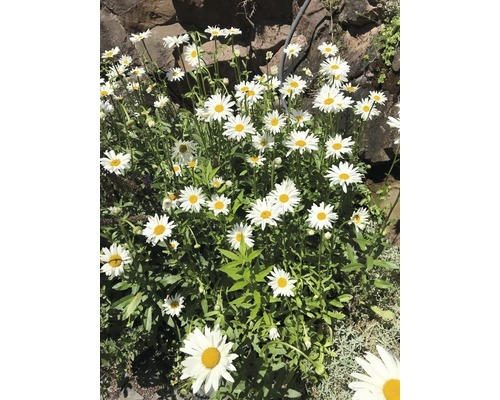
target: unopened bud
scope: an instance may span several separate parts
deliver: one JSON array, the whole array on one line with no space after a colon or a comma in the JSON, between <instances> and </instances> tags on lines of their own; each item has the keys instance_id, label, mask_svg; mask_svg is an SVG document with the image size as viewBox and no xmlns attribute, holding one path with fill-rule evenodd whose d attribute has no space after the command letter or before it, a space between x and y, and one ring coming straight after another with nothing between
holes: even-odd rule
<instances>
[{"instance_id":1,"label":"unopened bud","mask_svg":"<svg viewBox=\"0 0 500 400\"><path fill-rule=\"evenodd\" d=\"M275 64L273 67L272 65L270 71L271 75L277 75L278 73L278 68Z\"/></svg>"},{"instance_id":2,"label":"unopened bud","mask_svg":"<svg viewBox=\"0 0 500 400\"><path fill-rule=\"evenodd\" d=\"M324 235L325 239L329 240L330 238L331 240L332 234L330 232L326 232Z\"/></svg>"},{"instance_id":3,"label":"unopened bud","mask_svg":"<svg viewBox=\"0 0 500 400\"><path fill-rule=\"evenodd\" d=\"M146 121L147 125L150 127L151 127L155 126L155 121L153 119L149 118Z\"/></svg>"},{"instance_id":4,"label":"unopened bud","mask_svg":"<svg viewBox=\"0 0 500 400\"><path fill-rule=\"evenodd\" d=\"M282 158L280 157L278 157L274 159L274 164L277 165L281 165L282 163Z\"/></svg>"},{"instance_id":5,"label":"unopened bud","mask_svg":"<svg viewBox=\"0 0 500 400\"><path fill-rule=\"evenodd\" d=\"M142 227L137 226L133 229L133 233L136 235L141 235L143 231Z\"/></svg>"},{"instance_id":6,"label":"unopened bud","mask_svg":"<svg viewBox=\"0 0 500 400\"><path fill-rule=\"evenodd\" d=\"M222 82L223 82L224 85L228 85L229 83L229 79L227 78L223 78Z\"/></svg>"},{"instance_id":7,"label":"unopened bud","mask_svg":"<svg viewBox=\"0 0 500 400\"><path fill-rule=\"evenodd\" d=\"M239 57L240 55L240 50L239 49L235 49L234 52L235 56Z\"/></svg>"},{"instance_id":8,"label":"unopened bud","mask_svg":"<svg viewBox=\"0 0 500 400\"><path fill-rule=\"evenodd\" d=\"M315 234L315 231L312 229L308 229L307 233L310 237L311 236Z\"/></svg>"},{"instance_id":9,"label":"unopened bud","mask_svg":"<svg viewBox=\"0 0 500 400\"><path fill-rule=\"evenodd\" d=\"M225 182L226 187L228 187L228 188L232 186L233 185L232 181L228 180Z\"/></svg>"}]
</instances>

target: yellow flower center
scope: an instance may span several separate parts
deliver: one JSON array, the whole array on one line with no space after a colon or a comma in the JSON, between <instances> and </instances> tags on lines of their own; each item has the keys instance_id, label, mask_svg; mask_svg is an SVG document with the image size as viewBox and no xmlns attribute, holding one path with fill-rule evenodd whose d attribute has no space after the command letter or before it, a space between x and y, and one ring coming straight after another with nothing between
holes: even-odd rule
<instances>
[{"instance_id":1,"label":"yellow flower center","mask_svg":"<svg viewBox=\"0 0 500 400\"><path fill-rule=\"evenodd\" d=\"M100 93L101 96L106 96L110 93L109 92L105 90L101 90Z\"/></svg>"},{"instance_id":2,"label":"yellow flower center","mask_svg":"<svg viewBox=\"0 0 500 400\"><path fill-rule=\"evenodd\" d=\"M214 107L216 108L214 108L217 113L222 113L220 112L224 111L224 106L221 104L219 104Z\"/></svg>"},{"instance_id":3,"label":"yellow flower center","mask_svg":"<svg viewBox=\"0 0 500 400\"><path fill-rule=\"evenodd\" d=\"M236 126L235 124L234 130L238 132L242 132L244 129L244 125L242 124L237 124Z\"/></svg>"},{"instance_id":4,"label":"yellow flower center","mask_svg":"<svg viewBox=\"0 0 500 400\"><path fill-rule=\"evenodd\" d=\"M219 361L220 361L221 355L218 349L214 347L209 347L203 351L201 358L202 364L207 368L211 369L218 365Z\"/></svg>"},{"instance_id":5,"label":"yellow flower center","mask_svg":"<svg viewBox=\"0 0 500 400\"><path fill-rule=\"evenodd\" d=\"M400 380L398 379L391 379L387 381L386 381L383 387L383 392L386 400L400 400Z\"/></svg>"},{"instance_id":6,"label":"yellow flower center","mask_svg":"<svg viewBox=\"0 0 500 400\"><path fill-rule=\"evenodd\" d=\"M253 157L250 157L251 161L256 163L257 162L259 161L259 157L255 156L251 156Z\"/></svg>"},{"instance_id":7,"label":"yellow flower center","mask_svg":"<svg viewBox=\"0 0 500 400\"><path fill-rule=\"evenodd\" d=\"M355 215L353 218L353 219L356 224L360 224L361 220L361 217L359 215Z\"/></svg>"},{"instance_id":8,"label":"yellow flower center","mask_svg":"<svg viewBox=\"0 0 500 400\"><path fill-rule=\"evenodd\" d=\"M192 50L190 54L191 56L191 58L195 58L197 56L197 52L196 50Z\"/></svg>"},{"instance_id":9,"label":"yellow flower center","mask_svg":"<svg viewBox=\"0 0 500 400\"><path fill-rule=\"evenodd\" d=\"M221 186L221 182L219 181L215 181L214 180L213 185L215 188L219 188Z\"/></svg>"},{"instance_id":10,"label":"yellow flower center","mask_svg":"<svg viewBox=\"0 0 500 400\"><path fill-rule=\"evenodd\" d=\"M298 82L294 81L293 80L290 84L291 87L296 88L299 86Z\"/></svg>"},{"instance_id":11,"label":"yellow flower center","mask_svg":"<svg viewBox=\"0 0 500 400\"><path fill-rule=\"evenodd\" d=\"M248 97L253 96L255 95L255 91L251 90L249 90L246 92L246 96Z\"/></svg>"},{"instance_id":12,"label":"yellow flower center","mask_svg":"<svg viewBox=\"0 0 500 400\"><path fill-rule=\"evenodd\" d=\"M165 226L160 224L161 225L157 225L154 229L154 234L158 236L162 234L163 234L166 229L166 227Z\"/></svg>"},{"instance_id":13,"label":"yellow flower center","mask_svg":"<svg viewBox=\"0 0 500 400\"><path fill-rule=\"evenodd\" d=\"M182 153L185 153L188 149L186 145L185 144L181 144L179 147L179 151Z\"/></svg>"},{"instance_id":14,"label":"yellow flower center","mask_svg":"<svg viewBox=\"0 0 500 400\"><path fill-rule=\"evenodd\" d=\"M176 71L174 71L173 74L173 76L177 76L180 74Z\"/></svg>"},{"instance_id":15,"label":"yellow flower center","mask_svg":"<svg viewBox=\"0 0 500 400\"><path fill-rule=\"evenodd\" d=\"M271 125L273 126L277 126L279 122L278 118L273 118L270 122Z\"/></svg>"},{"instance_id":16,"label":"yellow flower center","mask_svg":"<svg viewBox=\"0 0 500 400\"><path fill-rule=\"evenodd\" d=\"M306 146L307 143L304 140L300 139L296 141L295 144L297 146L302 147Z\"/></svg>"},{"instance_id":17,"label":"yellow flower center","mask_svg":"<svg viewBox=\"0 0 500 400\"><path fill-rule=\"evenodd\" d=\"M245 86L240 89L241 92L245 92L249 90L249 87L247 86Z\"/></svg>"},{"instance_id":18,"label":"yellow flower center","mask_svg":"<svg viewBox=\"0 0 500 400\"><path fill-rule=\"evenodd\" d=\"M189 167L194 168L196 165L196 161L189 161L188 164Z\"/></svg>"},{"instance_id":19,"label":"yellow flower center","mask_svg":"<svg viewBox=\"0 0 500 400\"><path fill-rule=\"evenodd\" d=\"M174 172L178 172L180 169L181 168L177 165L174 165L173 168Z\"/></svg>"},{"instance_id":20,"label":"yellow flower center","mask_svg":"<svg viewBox=\"0 0 500 400\"><path fill-rule=\"evenodd\" d=\"M370 111L370 107L368 105L364 105L362 108L363 111L366 112Z\"/></svg>"},{"instance_id":21,"label":"yellow flower center","mask_svg":"<svg viewBox=\"0 0 500 400\"><path fill-rule=\"evenodd\" d=\"M374 95L373 99L376 101L380 101L381 99L381 97L377 95Z\"/></svg>"},{"instance_id":22,"label":"yellow flower center","mask_svg":"<svg viewBox=\"0 0 500 400\"><path fill-rule=\"evenodd\" d=\"M294 117L296 118L296 121L301 122L299 121L303 120L303 116L297 115L299 116Z\"/></svg>"},{"instance_id":23,"label":"yellow flower center","mask_svg":"<svg viewBox=\"0 0 500 400\"><path fill-rule=\"evenodd\" d=\"M114 268L119 267L122 263L122 259L120 255L116 254L112 255L111 255L108 262L110 266Z\"/></svg>"},{"instance_id":24,"label":"yellow flower center","mask_svg":"<svg viewBox=\"0 0 500 400\"><path fill-rule=\"evenodd\" d=\"M348 86L347 89L347 91L352 92L356 91L355 90L355 88L351 86Z\"/></svg>"},{"instance_id":25,"label":"yellow flower center","mask_svg":"<svg viewBox=\"0 0 500 400\"><path fill-rule=\"evenodd\" d=\"M339 66L335 64L334 64L329 67L333 70L335 70L339 69Z\"/></svg>"},{"instance_id":26,"label":"yellow flower center","mask_svg":"<svg viewBox=\"0 0 500 400\"><path fill-rule=\"evenodd\" d=\"M317 215L317 219L320 220L325 220L326 218L326 213L324 212L319 212Z\"/></svg>"},{"instance_id":27,"label":"yellow flower center","mask_svg":"<svg viewBox=\"0 0 500 400\"><path fill-rule=\"evenodd\" d=\"M332 98L328 97L328 98L324 100L324 104L327 105L329 105L333 103L335 101Z\"/></svg>"},{"instance_id":28,"label":"yellow flower center","mask_svg":"<svg viewBox=\"0 0 500 400\"><path fill-rule=\"evenodd\" d=\"M115 159L111 161L110 164L111 166L115 167L121 164L121 160L119 159Z\"/></svg>"},{"instance_id":29,"label":"yellow flower center","mask_svg":"<svg viewBox=\"0 0 500 400\"><path fill-rule=\"evenodd\" d=\"M173 200L171 201L175 200L177 196L173 193L171 193L167 196L169 196L170 200Z\"/></svg>"},{"instance_id":30,"label":"yellow flower center","mask_svg":"<svg viewBox=\"0 0 500 400\"><path fill-rule=\"evenodd\" d=\"M283 277L281 277L277 280L277 284L280 288L284 288L287 284L287 279Z\"/></svg>"},{"instance_id":31,"label":"yellow flower center","mask_svg":"<svg viewBox=\"0 0 500 400\"><path fill-rule=\"evenodd\" d=\"M216 201L214 205L214 208L218 210L222 210L224 207L224 203L221 201Z\"/></svg>"},{"instance_id":32,"label":"yellow flower center","mask_svg":"<svg viewBox=\"0 0 500 400\"><path fill-rule=\"evenodd\" d=\"M281 194L279 197L279 201L283 203L285 203L289 201L289 196L286 194Z\"/></svg>"},{"instance_id":33,"label":"yellow flower center","mask_svg":"<svg viewBox=\"0 0 500 400\"><path fill-rule=\"evenodd\" d=\"M346 173L342 173L339 175L339 179L344 180L348 180L350 176L348 176L350 175Z\"/></svg>"},{"instance_id":34,"label":"yellow flower center","mask_svg":"<svg viewBox=\"0 0 500 400\"><path fill-rule=\"evenodd\" d=\"M342 144L340 143L334 143L332 146L333 149L336 150L340 150L342 148Z\"/></svg>"},{"instance_id":35,"label":"yellow flower center","mask_svg":"<svg viewBox=\"0 0 500 400\"><path fill-rule=\"evenodd\" d=\"M335 75L334 78L334 80L340 80L341 76L342 75Z\"/></svg>"},{"instance_id":36,"label":"yellow flower center","mask_svg":"<svg viewBox=\"0 0 500 400\"><path fill-rule=\"evenodd\" d=\"M193 204L197 203L198 200L198 196L197 196L193 194L189 196L189 199L188 199L191 204Z\"/></svg>"},{"instance_id":37,"label":"yellow flower center","mask_svg":"<svg viewBox=\"0 0 500 400\"><path fill-rule=\"evenodd\" d=\"M109 57L113 56L113 51L109 51L105 53L105 57Z\"/></svg>"},{"instance_id":38,"label":"yellow flower center","mask_svg":"<svg viewBox=\"0 0 500 400\"><path fill-rule=\"evenodd\" d=\"M236 241L240 242L242 241L244 236L243 233L239 232L237 234L236 232L235 239Z\"/></svg>"},{"instance_id":39,"label":"yellow flower center","mask_svg":"<svg viewBox=\"0 0 500 400\"><path fill-rule=\"evenodd\" d=\"M263 147L267 145L267 141L265 140L261 140L260 143L261 146Z\"/></svg>"},{"instance_id":40,"label":"yellow flower center","mask_svg":"<svg viewBox=\"0 0 500 400\"><path fill-rule=\"evenodd\" d=\"M173 242L171 242L170 245L171 248L174 249L177 247L177 244Z\"/></svg>"},{"instance_id":41,"label":"yellow flower center","mask_svg":"<svg viewBox=\"0 0 500 400\"><path fill-rule=\"evenodd\" d=\"M267 219L271 217L271 212L267 210L263 210L265 211L262 211L260 216L261 216L262 219Z\"/></svg>"},{"instance_id":42,"label":"yellow flower center","mask_svg":"<svg viewBox=\"0 0 500 400\"><path fill-rule=\"evenodd\" d=\"M328 53L332 51L333 50L329 47L327 47L327 49L326 47L324 51Z\"/></svg>"},{"instance_id":43,"label":"yellow flower center","mask_svg":"<svg viewBox=\"0 0 500 400\"><path fill-rule=\"evenodd\" d=\"M179 302L175 300L170 303L170 307L171 309L175 309L179 307Z\"/></svg>"}]
</instances>

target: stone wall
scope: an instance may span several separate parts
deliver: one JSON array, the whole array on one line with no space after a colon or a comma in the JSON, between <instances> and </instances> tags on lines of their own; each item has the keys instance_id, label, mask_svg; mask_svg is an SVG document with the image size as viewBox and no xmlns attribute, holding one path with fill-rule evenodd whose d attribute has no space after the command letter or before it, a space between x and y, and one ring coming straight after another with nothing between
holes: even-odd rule
<instances>
[{"instance_id":1,"label":"stone wall","mask_svg":"<svg viewBox=\"0 0 500 400\"><path fill-rule=\"evenodd\" d=\"M136 57L143 50L135 47L128 39L129 34L151 29L152 35L146 42L151 55L163 70L173 67L179 62L177 54L162 46L161 38L171 35L177 35L193 29L203 31L208 25L231 26L239 27L244 33L237 40L241 56L248 56L253 70L258 73L267 69L265 53L271 50L275 55L268 64L277 65L292 22L304 0L101 0L101 52L117 45L125 53ZM365 146L365 158L372 162L387 162L393 154L392 149L395 132L389 129L385 123L387 115L397 115L395 104L399 102L399 49L390 68L385 67L387 77L383 84L376 83L382 62L374 40L383 28L382 21L387 20L388 13L395 12L387 5L394 4L394 0L312 0L309 5L296 30L292 41L303 45L302 56L286 69L286 73L308 66L315 74L323 58L316 48L323 41L332 40L339 46L342 56L351 64L350 80L363 87L362 93L375 88L383 90L388 94L388 101L377 119L370 121Z\"/></svg>"}]
</instances>

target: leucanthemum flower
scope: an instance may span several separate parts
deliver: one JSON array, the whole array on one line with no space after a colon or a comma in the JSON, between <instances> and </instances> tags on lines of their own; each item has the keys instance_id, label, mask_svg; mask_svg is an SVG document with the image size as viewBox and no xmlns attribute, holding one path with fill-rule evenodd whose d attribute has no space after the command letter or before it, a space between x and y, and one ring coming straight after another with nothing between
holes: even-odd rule
<instances>
[{"instance_id":1,"label":"leucanthemum flower","mask_svg":"<svg viewBox=\"0 0 500 400\"><path fill-rule=\"evenodd\" d=\"M355 391L353 399L364 400L400 400L400 361L379 345L376 348L379 354L380 358L369 352L365 353L365 359L358 357L354 360L363 368L366 374L353 373L350 375L359 380L349 383L349 388Z\"/></svg>"},{"instance_id":2,"label":"leucanthemum flower","mask_svg":"<svg viewBox=\"0 0 500 400\"><path fill-rule=\"evenodd\" d=\"M238 35L242 34L242 31L238 28L232 27L228 29L227 30L227 35L232 36Z\"/></svg>"},{"instance_id":3,"label":"leucanthemum flower","mask_svg":"<svg viewBox=\"0 0 500 400\"><path fill-rule=\"evenodd\" d=\"M274 145L275 139L274 141L274 136L268 133L265 132L261 134L257 134L252 137L252 143L254 147L255 148L261 152L268 148L272 148Z\"/></svg>"},{"instance_id":4,"label":"leucanthemum flower","mask_svg":"<svg viewBox=\"0 0 500 400\"><path fill-rule=\"evenodd\" d=\"M299 127L301 127L305 125L305 123L311 120L312 116L308 111L300 110L291 110L291 120Z\"/></svg>"},{"instance_id":5,"label":"leucanthemum flower","mask_svg":"<svg viewBox=\"0 0 500 400\"><path fill-rule=\"evenodd\" d=\"M264 161L266 161L266 158L259 155L256 155L252 156L248 156L247 161L248 162L249 162L252 167L261 166L263 165Z\"/></svg>"},{"instance_id":6,"label":"leucanthemum flower","mask_svg":"<svg viewBox=\"0 0 500 400\"><path fill-rule=\"evenodd\" d=\"M291 133L289 138L285 144L290 150L288 151L287 156L294 150L298 150L301 155L306 151L310 152L318 150L318 139L313 133L309 134L309 130L303 131L298 131L294 130Z\"/></svg>"},{"instance_id":7,"label":"leucanthemum flower","mask_svg":"<svg viewBox=\"0 0 500 400\"><path fill-rule=\"evenodd\" d=\"M301 46L298 44L294 43L290 43L287 47L285 47L283 51L287 56L288 59L291 59L293 57L298 57L299 54L301 50Z\"/></svg>"},{"instance_id":8,"label":"leucanthemum flower","mask_svg":"<svg viewBox=\"0 0 500 400\"><path fill-rule=\"evenodd\" d=\"M254 204L253 202L251 209L247 213L246 218L251 221L252 225L260 225L263 231L267 225L276 226L279 219L280 213L280 208L268 199L258 199Z\"/></svg>"},{"instance_id":9,"label":"leucanthemum flower","mask_svg":"<svg viewBox=\"0 0 500 400\"><path fill-rule=\"evenodd\" d=\"M387 121L387 125L400 131L400 118L396 118L391 116L389 116ZM394 144L399 144L400 142L400 138L399 136L395 139ZM399 104L397 104L398 108L400 107Z\"/></svg>"},{"instance_id":10,"label":"leucanthemum flower","mask_svg":"<svg viewBox=\"0 0 500 400\"><path fill-rule=\"evenodd\" d=\"M182 169L180 165L178 164L173 164L172 168L173 172L176 176L182 176Z\"/></svg>"},{"instance_id":11,"label":"leucanthemum flower","mask_svg":"<svg viewBox=\"0 0 500 400\"><path fill-rule=\"evenodd\" d=\"M379 112L375 107L373 100L366 98L362 100L357 102L355 108L354 106L354 111L356 115L360 115L363 120L369 120L376 116L380 114L380 110Z\"/></svg>"},{"instance_id":12,"label":"leucanthemum flower","mask_svg":"<svg viewBox=\"0 0 500 400\"><path fill-rule=\"evenodd\" d=\"M172 316L176 316L178 317L180 315L181 311L184 307L184 297L175 294L171 297L167 296L162 305L163 308L166 314Z\"/></svg>"},{"instance_id":13,"label":"leucanthemum flower","mask_svg":"<svg viewBox=\"0 0 500 400\"><path fill-rule=\"evenodd\" d=\"M169 100L167 96L160 95L156 101L154 103L154 107L159 108L163 108L167 104Z\"/></svg>"},{"instance_id":14,"label":"leucanthemum flower","mask_svg":"<svg viewBox=\"0 0 500 400\"><path fill-rule=\"evenodd\" d=\"M191 186L187 186L180 192L179 203L180 201L180 206L184 211L199 212L202 206L204 206L206 202L205 197L201 189Z\"/></svg>"},{"instance_id":15,"label":"leucanthemum flower","mask_svg":"<svg viewBox=\"0 0 500 400\"><path fill-rule=\"evenodd\" d=\"M306 86L306 82L298 75L289 75L291 76L287 77L284 83L284 87L286 88L290 88L292 92L288 95L292 98L297 95L300 95L304 90Z\"/></svg>"},{"instance_id":16,"label":"leucanthemum flower","mask_svg":"<svg viewBox=\"0 0 500 400\"><path fill-rule=\"evenodd\" d=\"M346 61L337 56L338 57L328 58L320 64L320 72L324 75L328 77L333 77L337 75L346 75L350 72L350 67Z\"/></svg>"},{"instance_id":17,"label":"leucanthemum flower","mask_svg":"<svg viewBox=\"0 0 500 400\"><path fill-rule=\"evenodd\" d=\"M276 110L274 110L266 115L263 120L266 129L274 133L278 133L283 126L284 126L286 121L284 115L282 115Z\"/></svg>"},{"instance_id":18,"label":"leucanthemum flower","mask_svg":"<svg viewBox=\"0 0 500 400\"><path fill-rule=\"evenodd\" d=\"M167 74L167 78L170 82L175 81L179 81L184 77L184 73L180 68L176 67L169 70L168 70Z\"/></svg>"},{"instance_id":19,"label":"leucanthemum flower","mask_svg":"<svg viewBox=\"0 0 500 400\"><path fill-rule=\"evenodd\" d=\"M291 279L289 274L283 270L275 267L274 268L267 277L269 280L268 284L273 290L273 297L284 296L291 297L289 296L294 296L293 288L294 290L294 284L298 281Z\"/></svg>"},{"instance_id":20,"label":"leucanthemum flower","mask_svg":"<svg viewBox=\"0 0 500 400\"><path fill-rule=\"evenodd\" d=\"M333 112L336 108L336 102L340 99L341 95L338 89L332 86L324 85L320 90L314 99L313 108L318 108L324 112Z\"/></svg>"},{"instance_id":21,"label":"leucanthemum flower","mask_svg":"<svg viewBox=\"0 0 500 400\"><path fill-rule=\"evenodd\" d=\"M127 90L132 91L138 91L140 89L140 85L139 82L129 82L127 85Z\"/></svg>"},{"instance_id":22,"label":"leucanthemum flower","mask_svg":"<svg viewBox=\"0 0 500 400\"><path fill-rule=\"evenodd\" d=\"M271 340L275 340L279 338L280 336L280 335L276 327L271 327L269 330L269 339Z\"/></svg>"},{"instance_id":23,"label":"leucanthemum flower","mask_svg":"<svg viewBox=\"0 0 500 400\"><path fill-rule=\"evenodd\" d=\"M255 130L251 121L250 117L239 115L234 116L230 115L227 120L224 124L224 128L223 135L235 140L240 141L248 134L254 134Z\"/></svg>"},{"instance_id":24,"label":"leucanthemum flower","mask_svg":"<svg viewBox=\"0 0 500 400\"><path fill-rule=\"evenodd\" d=\"M124 266L131 263L132 259L128 251L119 244L114 243L108 248L104 248L101 250L103 254L100 255L100 260L105 263L101 268L101 272L105 273L107 277L108 276L116 277L121 275L124 271Z\"/></svg>"},{"instance_id":25,"label":"leucanthemum flower","mask_svg":"<svg viewBox=\"0 0 500 400\"><path fill-rule=\"evenodd\" d=\"M169 242L169 246L171 250L176 251L177 251L179 244L180 243L176 240L172 240Z\"/></svg>"},{"instance_id":26,"label":"leucanthemum flower","mask_svg":"<svg viewBox=\"0 0 500 400\"><path fill-rule=\"evenodd\" d=\"M224 34L223 30L220 27L216 26L209 26L203 31L206 33L210 34L210 40L212 40L215 36L215 38Z\"/></svg>"},{"instance_id":27,"label":"leucanthemum flower","mask_svg":"<svg viewBox=\"0 0 500 400\"><path fill-rule=\"evenodd\" d=\"M362 230L366 229L365 228L369 222L370 216L368 209L362 207L355 211L354 211L350 219L350 223L354 225L356 230L357 231Z\"/></svg>"},{"instance_id":28,"label":"leucanthemum flower","mask_svg":"<svg viewBox=\"0 0 500 400\"><path fill-rule=\"evenodd\" d=\"M177 36L169 36L165 37L162 39L164 47L172 48L173 47L179 47L183 44L189 42L189 36L186 32L186 34L182 34Z\"/></svg>"},{"instance_id":29,"label":"leucanthemum flower","mask_svg":"<svg viewBox=\"0 0 500 400\"><path fill-rule=\"evenodd\" d=\"M338 214L333 211L333 206L329 205L325 205L322 201L319 206L314 203L311 207L308 212L308 223L311 228L321 230L325 229L329 229L332 227L332 223L338 219Z\"/></svg>"},{"instance_id":30,"label":"leucanthemum flower","mask_svg":"<svg viewBox=\"0 0 500 400\"><path fill-rule=\"evenodd\" d=\"M136 34L132 34L130 38L130 39L132 43L136 43L148 38L151 36L151 32L150 29L149 29L144 32L143 32Z\"/></svg>"},{"instance_id":31,"label":"leucanthemum flower","mask_svg":"<svg viewBox=\"0 0 500 400\"><path fill-rule=\"evenodd\" d=\"M356 85L356 86L349 83L345 83L341 88L343 90L350 93L355 93L359 88L360 87Z\"/></svg>"},{"instance_id":32,"label":"leucanthemum flower","mask_svg":"<svg viewBox=\"0 0 500 400\"><path fill-rule=\"evenodd\" d=\"M114 47L113 49L107 50L102 53L102 59L112 58L120 52L120 51L119 47Z\"/></svg>"},{"instance_id":33,"label":"leucanthemum flower","mask_svg":"<svg viewBox=\"0 0 500 400\"><path fill-rule=\"evenodd\" d=\"M229 96L218 94L216 94L209 97L209 98L205 103L205 108L210 117L211 120L215 120L220 121L227 118L232 115L234 103Z\"/></svg>"},{"instance_id":34,"label":"leucanthemum flower","mask_svg":"<svg viewBox=\"0 0 500 400\"><path fill-rule=\"evenodd\" d=\"M335 137L329 139L325 144L326 148L326 157L331 157L335 158L337 157L341 158L345 154L349 154L353 151L351 146L355 143L351 139L351 137L342 138L338 133Z\"/></svg>"},{"instance_id":35,"label":"leucanthemum flower","mask_svg":"<svg viewBox=\"0 0 500 400\"><path fill-rule=\"evenodd\" d=\"M125 170L129 168L130 164L130 160L131 158L130 154L122 153L117 153L113 150L109 150L104 152L105 157L101 158L100 163L104 169L117 175L121 175Z\"/></svg>"},{"instance_id":36,"label":"leucanthemum flower","mask_svg":"<svg viewBox=\"0 0 500 400\"><path fill-rule=\"evenodd\" d=\"M180 162L184 164L188 162L193 158L195 153L198 146L197 142L189 141L177 141L172 149L172 157L176 159Z\"/></svg>"},{"instance_id":37,"label":"leucanthemum flower","mask_svg":"<svg viewBox=\"0 0 500 400\"><path fill-rule=\"evenodd\" d=\"M100 86L100 96L102 97L111 96L114 92L114 86L111 82L107 82Z\"/></svg>"},{"instance_id":38,"label":"leucanthemum flower","mask_svg":"<svg viewBox=\"0 0 500 400\"><path fill-rule=\"evenodd\" d=\"M171 192L169 192L164 198L162 202L162 209L166 211L169 211L174 209L177 207L178 197L175 193Z\"/></svg>"},{"instance_id":39,"label":"leucanthemum flower","mask_svg":"<svg viewBox=\"0 0 500 400\"><path fill-rule=\"evenodd\" d=\"M253 247L254 243L253 238L253 232L249 224L240 223L235 225L234 225L232 229L228 231L226 236L231 246L235 250L239 250L241 242L243 241L247 247Z\"/></svg>"},{"instance_id":40,"label":"leucanthemum flower","mask_svg":"<svg viewBox=\"0 0 500 400\"><path fill-rule=\"evenodd\" d=\"M201 63L201 58L199 53L199 49L197 48L196 44L192 44L188 46L187 46L184 52L184 56L186 61L193 67L198 67Z\"/></svg>"},{"instance_id":41,"label":"leucanthemum flower","mask_svg":"<svg viewBox=\"0 0 500 400\"><path fill-rule=\"evenodd\" d=\"M296 187L293 181L289 179L285 179L280 183L275 185L275 189L269 193L267 197L272 202L279 207L282 213L293 211L295 206L300 202L300 191Z\"/></svg>"},{"instance_id":42,"label":"leucanthemum flower","mask_svg":"<svg viewBox=\"0 0 500 400\"><path fill-rule=\"evenodd\" d=\"M338 51L338 47L330 42L323 42L322 44L318 46L318 49L321 53L323 55L326 57L334 56L336 55Z\"/></svg>"},{"instance_id":43,"label":"leucanthemum flower","mask_svg":"<svg viewBox=\"0 0 500 400\"><path fill-rule=\"evenodd\" d=\"M149 216L145 227L142 233L146 238L147 242L155 245L159 242L171 236L173 228L177 225L172 221L169 220L169 216L165 215L158 216L158 213L153 216Z\"/></svg>"},{"instance_id":44,"label":"leucanthemum flower","mask_svg":"<svg viewBox=\"0 0 500 400\"><path fill-rule=\"evenodd\" d=\"M358 183L362 182L362 175L358 172L358 168L353 165L346 162L340 162L339 166L332 165L325 176L329 179L332 186L337 185L341 185L344 192L347 192L347 185Z\"/></svg>"},{"instance_id":45,"label":"leucanthemum flower","mask_svg":"<svg viewBox=\"0 0 500 400\"><path fill-rule=\"evenodd\" d=\"M145 74L145 69L141 67L135 67L135 68L131 70L130 74L135 77L140 77Z\"/></svg>"},{"instance_id":46,"label":"leucanthemum flower","mask_svg":"<svg viewBox=\"0 0 500 400\"><path fill-rule=\"evenodd\" d=\"M186 164L189 169L193 169L198 167L198 161L196 159L192 159L188 161L187 164Z\"/></svg>"},{"instance_id":47,"label":"leucanthemum flower","mask_svg":"<svg viewBox=\"0 0 500 400\"><path fill-rule=\"evenodd\" d=\"M236 98L244 98L244 94L250 89L251 83L252 82L247 81L243 81L234 86L235 94Z\"/></svg>"},{"instance_id":48,"label":"leucanthemum flower","mask_svg":"<svg viewBox=\"0 0 500 400\"><path fill-rule=\"evenodd\" d=\"M222 178L216 176L212 178L211 183L212 187L216 188L217 189L221 187L223 185L224 181Z\"/></svg>"},{"instance_id":49,"label":"leucanthemum flower","mask_svg":"<svg viewBox=\"0 0 500 400\"><path fill-rule=\"evenodd\" d=\"M234 343L228 342L226 344L227 336L221 334L218 326L213 330L206 326L203 334L198 327L184 339L184 346L179 350L189 355L186 359L182 361L183 371L180 379L184 379L195 378L192 388L193 393L197 393L203 385L204 392L207 393L212 390L216 392L219 388L221 377L233 383L235 381L228 372L237 370L232 363L239 355L230 352Z\"/></svg>"},{"instance_id":50,"label":"leucanthemum flower","mask_svg":"<svg viewBox=\"0 0 500 400\"><path fill-rule=\"evenodd\" d=\"M370 99L374 102L382 105L386 102L387 98L383 92L377 91L370 91L369 94Z\"/></svg>"},{"instance_id":51,"label":"leucanthemum flower","mask_svg":"<svg viewBox=\"0 0 500 400\"><path fill-rule=\"evenodd\" d=\"M257 82L246 82L246 85L241 88L234 93L236 97L242 106L246 105L251 106L261 99L262 99L263 86ZM243 91L242 89L247 89Z\"/></svg>"},{"instance_id":52,"label":"leucanthemum flower","mask_svg":"<svg viewBox=\"0 0 500 400\"><path fill-rule=\"evenodd\" d=\"M123 66L123 67L127 67L131 65L133 61L132 57L128 55L122 55L119 60L119 64Z\"/></svg>"},{"instance_id":53,"label":"leucanthemum flower","mask_svg":"<svg viewBox=\"0 0 500 400\"><path fill-rule=\"evenodd\" d=\"M212 210L213 211L215 215L217 215L221 213L225 215L229 214L229 206L232 200L226 197L222 194L223 195L215 195L207 202L208 208Z\"/></svg>"}]
</instances>

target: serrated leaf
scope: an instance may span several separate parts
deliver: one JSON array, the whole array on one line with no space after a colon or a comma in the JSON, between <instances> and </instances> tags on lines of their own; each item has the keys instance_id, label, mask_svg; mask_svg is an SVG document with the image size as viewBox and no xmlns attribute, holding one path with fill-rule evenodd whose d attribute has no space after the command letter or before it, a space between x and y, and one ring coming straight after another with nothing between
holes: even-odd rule
<instances>
[{"instance_id":1,"label":"serrated leaf","mask_svg":"<svg viewBox=\"0 0 500 400\"><path fill-rule=\"evenodd\" d=\"M264 282L266 277L269 273L272 270L273 266L271 266L264 268L264 269L255 275L255 278L256 282Z\"/></svg>"},{"instance_id":2,"label":"serrated leaf","mask_svg":"<svg viewBox=\"0 0 500 400\"><path fill-rule=\"evenodd\" d=\"M124 320L125 319L129 318L132 313L133 313L140 303L142 298L143 293L142 292L138 292L132 299L125 309L123 316Z\"/></svg>"},{"instance_id":3,"label":"serrated leaf","mask_svg":"<svg viewBox=\"0 0 500 400\"><path fill-rule=\"evenodd\" d=\"M338 300L341 302L349 302L353 297L352 295L348 294L343 294L339 296L338 295Z\"/></svg>"},{"instance_id":4,"label":"serrated leaf","mask_svg":"<svg viewBox=\"0 0 500 400\"><path fill-rule=\"evenodd\" d=\"M218 248L219 252L228 258L235 261L243 262L243 258L239 255L230 251L223 249Z\"/></svg>"},{"instance_id":5,"label":"serrated leaf","mask_svg":"<svg viewBox=\"0 0 500 400\"><path fill-rule=\"evenodd\" d=\"M117 309L121 308L125 306L131 301L134 296L133 294L129 294L112 303L111 308Z\"/></svg>"},{"instance_id":6,"label":"serrated leaf","mask_svg":"<svg viewBox=\"0 0 500 400\"><path fill-rule=\"evenodd\" d=\"M231 292L243 289L243 288L249 284L249 282L247 281L241 280L243 281L238 281L234 283L228 291L229 292Z\"/></svg>"},{"instance_id":7,"label":"serrated leaf","mask_svg":"<svg viewBox=\"0 0 500 400\"><path fill-rule=\"evenodd\" d=\"M112 287L114 290L121 291L129 289L131 286L131 284L127 282L122 282L124 281L120 282L119 282L113 286Z\"/></svg>"}]
</instances>

